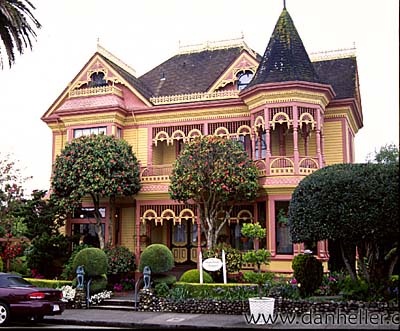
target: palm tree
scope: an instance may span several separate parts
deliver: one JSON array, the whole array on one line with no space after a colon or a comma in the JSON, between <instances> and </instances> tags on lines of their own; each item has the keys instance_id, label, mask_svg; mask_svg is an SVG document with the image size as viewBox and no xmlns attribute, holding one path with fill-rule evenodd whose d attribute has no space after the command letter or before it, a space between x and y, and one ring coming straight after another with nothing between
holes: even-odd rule
<instances>
[{"instance_id":1,"label":"palm tree","mask_svg":"<svg viewBox=\"0 0 400 331\"><path fill-rule=\"evenodd\" d=\"M25 48L29 47L32 51L32 44L31 40L32 36L36 41L36 33L30 22L33 23L36 28L41 28L41 24L39 22L33 15L31 11L32 9L36 9L29 0L0 0L0 36L7 54L9 64L10 68L15 62L15 48L21 54L23 54ZM3 69L3 59L4 53L0 43L0 68Z\"/></svg>"}]
</instances>

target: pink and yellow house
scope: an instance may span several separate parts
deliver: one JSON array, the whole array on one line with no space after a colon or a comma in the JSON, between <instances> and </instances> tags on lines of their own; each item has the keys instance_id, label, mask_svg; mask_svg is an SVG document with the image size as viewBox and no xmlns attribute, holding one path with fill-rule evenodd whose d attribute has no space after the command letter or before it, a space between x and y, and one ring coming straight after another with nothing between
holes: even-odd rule
<instances>
[{"instance_id":1,"label":"pink and yellow house","mask_svg":"<svg viewBox=\"0 0 400 331\"><path fill-rule=\"evenodd\" d=\"M181 47L178 53L138 78L132 68L100 46L89 60L41 118L51 128L53 140L53 161L66 143L84 134L103 133L124 139L129 143L140 162L142 189L136 196L118 199L116 211L111 216L107 198L102 203L105 240L130 248L138 259L142 248L151 243L165 243L172 251L177 265L195 265L202 242L197 210L194 205L178 203L169 198L168 187L172 164L186 143L195 136L216 135L240 141L259 169L260 197L252 203L235 205L229 221L222 232L221 239L242 250L250 246L241 239L240 228L244 222L259 222L267 228L266 238L261 244L273 254L269 269L278 272L291 272L291 259L308 248L325 263L329 258L327 242L293 244L284 218L293 191L303 177L329 164L354 162L354 137L363 124L355 51L325 53L318 58L310 58L287 10L284 7L262 57L241 39L228 42L212 42L194 47ZM65 227L65 233L72 235L93 234L92 210L88 200L82 202L82 208L70 217ZM113 222L113 234L108 231L109 221Z\"/></svg>"}]
</instances>

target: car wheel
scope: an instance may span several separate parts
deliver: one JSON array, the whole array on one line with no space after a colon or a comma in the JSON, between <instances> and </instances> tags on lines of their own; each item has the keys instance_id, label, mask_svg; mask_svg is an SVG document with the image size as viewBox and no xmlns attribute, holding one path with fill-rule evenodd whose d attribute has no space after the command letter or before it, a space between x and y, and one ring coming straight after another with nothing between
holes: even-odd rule
<instances>
[{"instance_id":1,"label":"car wheel","mask_svg":"<svg viewBox=\"0 0 400 331\"><path fill-rule=\"evenodd\" d=\"M10 316L9 309L8 305L2 302L0 302L0 326L6 325L8 323L9 317Z\"/></svg>"}]
</instances>

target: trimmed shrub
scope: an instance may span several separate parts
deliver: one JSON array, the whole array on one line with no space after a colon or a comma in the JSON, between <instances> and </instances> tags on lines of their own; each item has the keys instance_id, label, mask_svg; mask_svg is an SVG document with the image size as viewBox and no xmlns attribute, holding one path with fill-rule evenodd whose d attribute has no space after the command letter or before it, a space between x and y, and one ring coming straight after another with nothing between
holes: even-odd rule
<instances>
[{"instance_id":1,"label":"trimmed shrub","mask_svg":"<svg viewBox=\"0 0 400 331\"><path fill-rule=\"evenodd\" d=\"M79 245L75 245L73 250L67 262L66 262L64 266L63 271L60 276L61 278L66 280L70 280L74 279L75 276L76 278L76 267L75 269L73 268L73 264L76 254L85 248L88 248L92 246L85 244L81 244Z\"/></svg>"},{"instance_id":2,"label":"trimmed shrub","mask_svg":"<svg viewBox=\"0 0 400 331\"><path fill-rule=\"evenodd\" d=\"M175 275L170 275L158 274L160 275L155 275L152 279L154 283L155 286L160 283L164 283L168 285L169 286L174 285L172 284L176 283L177 279Z\"/></svg>"},{"instance_id":3,"label":"trimmed shrub","mask_svg":"<svg viewBox=\"0 0 400 331\"><path fill-rule=\"evenodd\" d=\"M170 249L166 245L162 244L151 244L144 249L140 257L139 270L142 273L145 266L149 266L151 270L152 274L162 273L171 270L174 266L174 258L172 253Z\"/></svg>"},{"instance_id":4,"label":"trimmed shrub","mask_svg":"<svg viewBox=\"0 0 400 331\"><path fill-rule=\"evenodd\" d=\"M107 273L107 257L106 253L102 250L98 248L92 247L88 247L90 248L85 248L78 252L75 257L73 261L73 270L76 270L78 266L83 265L85 273L85 278L88 277L100 276Z\"/></svg>"},{"instance_id":5,"label":"trimmed shrub","mask_svg":"<svg viewBox=\"0 0 400 331\"><path fill-rule=\"evenodd\" d=\"M105 290L106 290L107 284L108 282L107 277L104 273L103 275L93 277L90 286L90 295L96 294Z\"/></svg>"},{"instance_id":6,"label":"trimmed shrub","mask_svg":"<svg viewBox=\"0 0 400 331\"><path fill-rule=\"evenodd\" d=\"M200 271L197 269L192 269L184 272L181 276L179 280L180 282L191 283L200 283ZM213 279L210 274L203 270L203 283L214 283Z\"/></svg>"},{"instance_id":7,"label":"trimmed shrub","mask_svg":"<svg viewBox=\"0 0 400 331\"><path fill-rule=\"evenodd\" d=\"M0 272L3 272L3 261L1 257L0 258Z\"/></svg>"},{"instance_id":8,"label":"trimmed shrub","mask_svg":"<svg viewBox=\"0 0 400 331\"><path fill-rule=\"evenodd\" d=\"M292 262L293 275L294 277L300 285L300 296L305 297L312 295L318 289L322 282L323 278L323 269L322 262L316 259L316 257L310 254L300 254L295 256Z\"/></svg>"}]
</instances>

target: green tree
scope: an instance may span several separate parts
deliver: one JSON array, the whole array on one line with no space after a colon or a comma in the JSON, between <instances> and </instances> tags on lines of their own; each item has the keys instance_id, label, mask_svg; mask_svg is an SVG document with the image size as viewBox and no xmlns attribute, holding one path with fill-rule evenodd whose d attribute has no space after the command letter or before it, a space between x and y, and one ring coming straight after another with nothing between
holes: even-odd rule
<instances>
[{"instance_id":1,"label":"green tree","mask_svg":"<svg viewBox=\"0 0 400 331\"><path fill-rule=\"evenodd\" d=\"M386 163L384 164L393 163L399 163L399 149L396 145L392 143L393 144L387 144L383 146L379 149L379 151L374 150L376 151L373 153L368 155L367 160L367 162L378 163Z\"/></svg>"},{"instance_id":2,"label":"green tree","mask_svg":"<svg viewBox=\"0 0 400 331\"><path fill-rule=\"evenodd\" d=\"M21 219L16 213L16 211L22 202L24 195L23 184L32 177L23 177L21 171L17 166L17 162L12 160L12 156L10 154L2 155L0 153L0 238L6 239L1 248L6 270L9 271L11 260L15 258L15 254L10 254L6 252L14 251L15 239L23 237L26 228Z\"/></svg>"},{"instance_id":3,"label":"green tree","mask_svg":"<svg viewBox=\"0 0 400 331\"><path fill-rule=\"evenodd\" d=\"M68 259L68 251L69 241L67 237L60 233L60 229L65 223L66 217L64 211L60 209L57 203L53 198L45 199L46 191L40 190L34 190L30 199L24 199L15 213L23 222L25 226L25 230L24 235L30 239L30 245L26 251L26 257L29 268L35 269L41 274L49 278L57 277L61 274L64 262Z\"/></svg>"},{"instance_id":4,"label":"green tree","mask_svg":"<svg viewBox=\"0 0 400 331\"><path fill-rule=\"evenodd\" d=\"M103 233L101 225L100 200L102 198L109 197L111 206L117 196L131 196L137 193L140 189L139 164L131 146L125 141L111 136L101 134L97 135L83 136L73 140L65 146L61 153L55 160L51 185L53 193L59 200L59 203L65 208L70 211L74 208L79 206L83 197L90 196L92 200L96 222L95 229L99 239L101 249L104 249L104 242Z\"/></svg>"},{"instance_id":5,"label":"green tree","mask_svg":"<svg viewBox=\"0 0 400 331\"><path fill-rule=\"evenodd\" d=\"M354 243L358 249L361 276L365 278L370 284L379 284L388 281L398 258L397 254L399 233L398 220L399 182L398 163L384 164L366 163L368 164L338 164L323 168L304 178L294 190L289 207L289 224L293 242L315 241L327 239L332 239L340 242L343 255L345 258L345 246ZM351 278L356 279L356 275L353 269L345 262Z\"/></svg>"},{"instance_id":6,"label":"green tree","mask_svg":"<svg viewBox=\"0 0 400 331\"><path fill-rule=\"evenodd\" d=\"M207 248L214 248L219 233L222 228L229 218L234 203L241 201L251 201L256 198L258 187L258 174L257 169L244 150L239 142L221 137L212 135L196 138L187 144L175 162L171 177L171 183L169 189L171 199L183 202L194 202L200 212L200 219L203 231L207 240Z\"/></svg>"},{"instance_id":7,"label":"green tree","mask_svg":"<svg viewBox=\"0 0 400 331\"><path fill-rule=\"evenodd\" d=\"M36 9L30 1L26 0L2 0L0 3L0 37L3 43L10 68L15 62L15 48L19 54L23 54L24 50L28 47L32 50L32 43L31 38L36 39L36 33L35 28L40 29L41 25L32 13L32 9ZM0 47L0 67L3 68L3 56L4 58L2 47Z\"/></svg>"}]
</instances>

